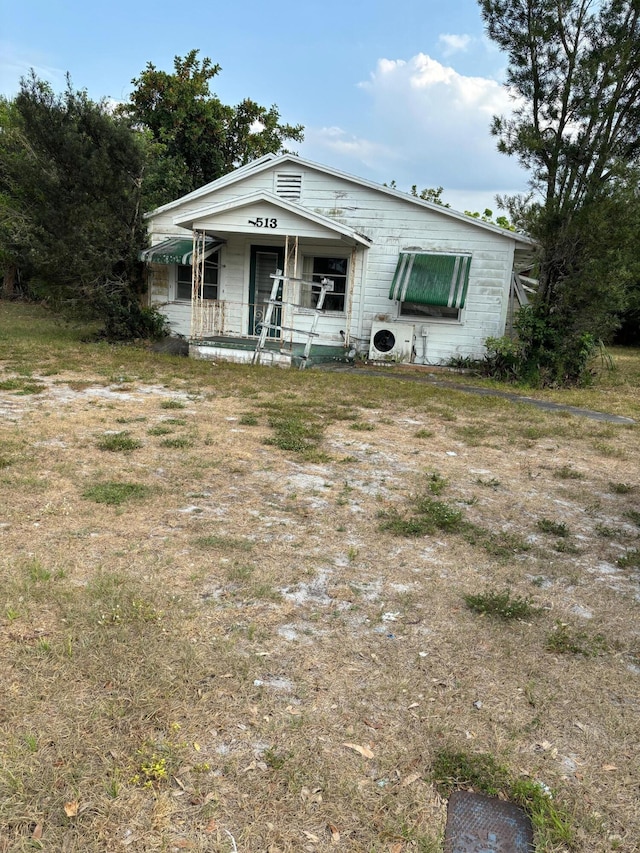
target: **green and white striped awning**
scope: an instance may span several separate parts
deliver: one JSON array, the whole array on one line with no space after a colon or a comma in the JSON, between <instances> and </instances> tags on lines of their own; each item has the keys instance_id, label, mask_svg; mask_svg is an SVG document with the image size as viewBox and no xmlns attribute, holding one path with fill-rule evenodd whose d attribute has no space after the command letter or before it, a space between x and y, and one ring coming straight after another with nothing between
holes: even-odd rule
<instances>
[{"instance_id":1,"label":"green and white striped awning","mask_svg":"<svg viewBox=\"0 0 640 853\"><path fill-rule=\"evenodd\" d=\"M426 305L459 308L464 307L468 286L471 255L438 254L418 252L401 252L398 261L389 293L389 299Z\"/></svg>"},{"instance_id":2,"label":"green and white striped awning","mask_svg":"<svg viewBox=\"0 0 640 853\"><path fill-rule=\"evenodd\" d=\"M151 263L192 265L193 256L193 240L189 238L170 238L145 250L141 251L139 255L140 260ZM205 259L222 244L221 240L208 237L205 240Z\"/></svg>"}]
</instances>

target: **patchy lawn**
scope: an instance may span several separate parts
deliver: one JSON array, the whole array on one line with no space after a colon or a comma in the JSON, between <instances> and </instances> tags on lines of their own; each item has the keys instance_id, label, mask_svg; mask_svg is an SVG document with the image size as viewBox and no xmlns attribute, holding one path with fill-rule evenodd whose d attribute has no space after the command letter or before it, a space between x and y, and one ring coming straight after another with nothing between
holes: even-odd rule
<instances>
[{"instance_id":1,"label":"patchy lawn","mask_svg":"<svg viewBox=\"0 0 640 853\"><path fill-rule=\"evenodd\" d=\"M538 851L637 851L640 828L638 801L640 721L640 480L637 427L605 424L381 376L212 365L155 355L142 349L83 344L71 330L55 328L38 310L0 304L0 800L0 853L31 850L98 851L368 851L441 851L447 792L456 787L554 793L537 829ZM615 412L634 415L624 404L624 382L616 382ZM588 399L590 409L605 406L610 386ZM624 351L632 372L638 369L632 352Z\"/></svg>"}]
</instances>

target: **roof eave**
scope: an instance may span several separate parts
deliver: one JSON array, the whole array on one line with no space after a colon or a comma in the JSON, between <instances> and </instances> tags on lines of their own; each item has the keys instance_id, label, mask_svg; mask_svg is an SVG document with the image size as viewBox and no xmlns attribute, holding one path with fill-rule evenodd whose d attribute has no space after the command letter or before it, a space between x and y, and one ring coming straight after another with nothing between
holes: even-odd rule
<instances>
[{"instance_id":1,"label":"roof eave","mask_svg":"<svg viewBox=\"0 0 640 853\"><path fill-rule=\"evenodd\" d=\"M191 229L197 228L196 222L210 216L215 216L226 211L235 210L250 205L257 201L264 201L284 210L288 211L337 233L342 237L355 241L367 247L371 246L373 242L369 237L324 215L313 212L308 209L266 191L262 190L250 194L225 201L215 205L209 205L198 210L190 212L187 216L175 216L172 223L179 227Z\"/></svg>"},{"instance_id":2,"label":"roof eave","mask_svg":"<svg viewBox=\"0 0 640 853\"><path fill-rule=\"evenodd\" d=\"M452 217L462 222L478 227L531 246L538 245L532 238L491 223L484 222L466 214L448 207L413 196L409 194L328 166L310 161L296 155L285 154L275 157L269 162L259 164L255 171L258 172L287 161L318 171L324 172L356 184L372 189L443 215ZM230 177L236 173L230 173Z\"/></svg>"},{"instance_id":3,"label":"roof eave","mask_svg":"<svg viewBox=\"0 0 640 853\"><path fill-rule=\"evenodd\" d=\"M298 167L304 167L325 173L374 190L445 216L450 217L464 223L529 246L537 245L534 239L491 223L484 222L459 211L413 196L409 194L316 162L308 160L292 154L268 154L176 200L145 214L147 219L207 194L212 191L223 187L242 179L248 175L258 173L286 162L294 163Z\"/></svg>"}]
</instances>

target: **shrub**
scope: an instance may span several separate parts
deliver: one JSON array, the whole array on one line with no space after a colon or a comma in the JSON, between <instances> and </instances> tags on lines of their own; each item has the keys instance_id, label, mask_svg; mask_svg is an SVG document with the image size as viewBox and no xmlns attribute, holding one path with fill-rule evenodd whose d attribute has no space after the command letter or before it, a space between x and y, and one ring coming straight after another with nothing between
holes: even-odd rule
<instances>
[{"instance_id":1,"label":"shrub","mask_svg":"<svg viewBox=\"0 0 640 853\"><path fill-rule=\"evenodd\" d=\"M485 340L486 353L482 368L484 374L501 381L520 382L536 387L578 385L590 384L593 377L590 368L592 360L602 346L588 331L579 332L554 324L552 316L546 316L533 304L521 308L516 317L515 326L515 337L490 337Z\"/></svg>"},{"instance_id":2,"label":"shrub","mask_svg":"<svg viewBox=\"0 0 640 853\"><path fill-rule=\"evenodd\" d=\"M142 305L126 281L115 281L87 288L80 296L59 306L65 316L76 320L99 319L102 323L102 329L95 334L95 339L105 340L113 343L137 340L157 340L170 335L170 328L166 319L156 308Z\"/></svg>"},{"instance_id":3,"label":"shrub","mask_svg":"<svg viewBox=\"0 0 640 853\"><path fill-rule=\"evenodd\" d=\"M100 336L109 341L118 342L138 339L151 340L157 340L169 335L170 331L166 318L155 307L141 306L135 299L122 301L115 298L105 300L103 317L104 321L104 328Z\"/></svg>"}]
</instances>

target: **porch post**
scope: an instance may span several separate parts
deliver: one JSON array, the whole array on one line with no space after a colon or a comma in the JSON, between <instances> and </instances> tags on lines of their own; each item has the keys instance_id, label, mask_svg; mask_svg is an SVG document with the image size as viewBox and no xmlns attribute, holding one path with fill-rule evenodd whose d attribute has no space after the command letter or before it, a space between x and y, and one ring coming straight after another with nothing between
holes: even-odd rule
<instances>
[{"instance_id":1,"label":"porch post","mask_svg":"<svg viewBox=\"0 0 640 853\"><path fill-rule=\"evenodd\" d=\"M205 236L204 232L200 233L195 230L193 231L192 256L192 290L190 335L192 339L197 338L202 336L204 318L203 313L204 308L203 301L203 290L205 255Z\"/></svg>"}]
</instances>

